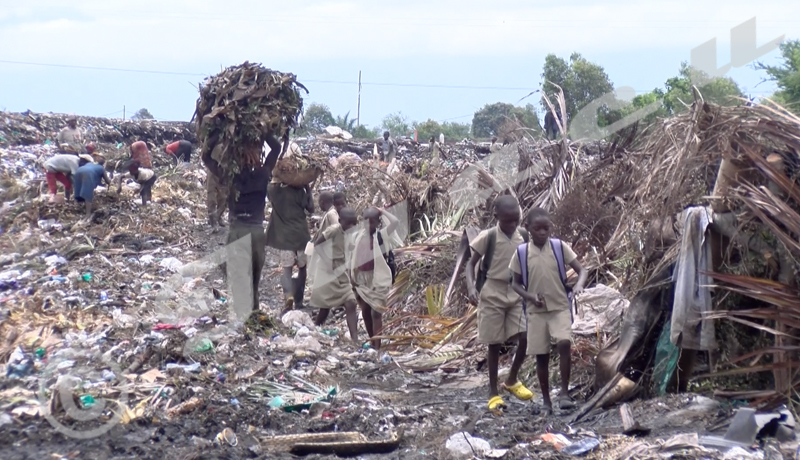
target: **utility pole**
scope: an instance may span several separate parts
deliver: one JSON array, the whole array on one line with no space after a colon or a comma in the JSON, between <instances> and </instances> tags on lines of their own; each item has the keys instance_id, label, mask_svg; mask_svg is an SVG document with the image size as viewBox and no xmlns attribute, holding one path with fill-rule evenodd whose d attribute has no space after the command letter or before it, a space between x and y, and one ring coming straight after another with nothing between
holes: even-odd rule
<instances>
[{"instance_id":1,"label":"utility pole","mask_svg":"<svg viewBox=\"0 0 800 460\"><path fill-rule=\"evenodd\" d=\"M359 71L358 88L358 92L357 113L357 126L360 126L360 107L361 87L361 71Z\"/></svg>"},{"instance_id":2,"label":"utility pole","mask_svg":"<svg viewBox=\"0 0 800 460\"><path fill-rule=\"evenodd\" d=\"M123 122L125 119L126 114L125 111L125 105L123 105Z\"/></svg>"}]
</instances>

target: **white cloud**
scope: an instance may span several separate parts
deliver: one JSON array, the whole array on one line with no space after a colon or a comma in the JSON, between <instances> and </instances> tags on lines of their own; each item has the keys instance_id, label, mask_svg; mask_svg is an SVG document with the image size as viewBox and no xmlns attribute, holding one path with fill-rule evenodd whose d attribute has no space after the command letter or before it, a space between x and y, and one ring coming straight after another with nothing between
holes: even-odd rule
<instances>
[{"instance_id":1,"label":"white cloud","mask_svg":"<svg viewBox=\"0 0 800 460\"><path fill-rule=\"evenodd\" d=\"M0 43L6 44L0 52L0 59L68 64L179 70L186 64L216 62L227 66L248 59L297 59L310 61L330 57L355 58L427 56L516 58L523 59L553 51L563 56L575 50L584 53L633 52L669 48L685 48L687 57L690 49L716 36L721 56L726 56L730 28L757 16L759 45L784 33L790 38L800 36L800 24L785 19L800 16L800 2L765 0L756 4L740 0L724 3L705 1L684 2L661 0L645 2L630 0L537 6L525 1L480 2L476 1L401 2L337 1L228 1L223 3L203 0L73 1L66 6L60 1L28 1L22 6L7 9L0 18ZM57 19L54 12L64 13Z\"/></svg>"}]
</instances>

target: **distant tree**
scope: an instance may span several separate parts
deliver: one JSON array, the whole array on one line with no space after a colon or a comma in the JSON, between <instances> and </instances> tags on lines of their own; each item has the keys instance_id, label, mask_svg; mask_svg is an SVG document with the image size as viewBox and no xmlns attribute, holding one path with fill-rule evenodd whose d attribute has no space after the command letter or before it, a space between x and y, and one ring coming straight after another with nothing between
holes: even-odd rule
<instances>
[{"instance_id":1,"label":"distant tree","mask_svg":"<svg viewBox=\"0 0 800 460\"><path fill-rule=\"evenodd\" d=\"M513 129L527 129L540 132L541 128L537 114L533 105L529 104L524 107L517 107L511 104L499 102L492 104L488 104L476 112L473 117L472 124L472 133L475 137L484 138L494 136L500 134L502 126L504 131L509 130L508 126L513 126Z\"/></svg>"},{"instance_id":2,"label":"distant tree","mask_svg":"<svg viewBox=\"0 0 800 460\"><path fill-rule=\"evenodd\" d=\"M561 87L564 93L568 120L573 120L578 112L586 105L607 93L613 91L614 87L602 66L591 62L582 57L579 53L574 53L569 57L569 62L552 54L546 55L542 76L545 81L551 82ZM554 104L558 90L550 84L545 83L543 90ZM549 110L546 104L542 100L542 107L545 111ZM601 109L600 118L607 111Z\"/></svg>"},{"instance_id":3,"label":"distant tree","mask_svg":"<svg viewBox=\"0 0 800 460\"><path fill-rule=\"evenodd\" d=\"M649 124L659 118L665 118L679 113L694 101L693 85L697 87L704 100L718 105L727 106L740 104L742 102L736 97L743 97L743 93L735 82L729 78L711 78L706 74L692 68L685 62L681 66L678 76L670 78L665 82L664 89L657 88L652 91L637 96L621 110L612 112L609 121L614 121L656 102L660 103L657 110L644 118L640 123Z\"/></svg>"},{"instance_id":4,"label":"distant tree","mask_svg":"<svg viewBox=\"0 0 800 460\"><path fill-rule=\"evenodd\" d=\"M779 66L769 66L759 62L755 65L757 69L766 71L768 76L768 80L776 82L778 89L771 98L796 113L800 115L800 40L793 40L785 42L780 45L780 50L783 60L783 64Z\"/></svg>"},{"instance_id":5,"label":"distant tree","mask_svg":"<svg viewBox=\"0 0 800 460\"><path fill-rule=\"evenodd\" d=\"M335 120L330 110L326 105L317 103L311 103L306 108L304 113L302 125L300 131L305 134L311 133L314 134L322 132L327 127L335 124Z\"/></svg>"},{"instance_id":6,"label":"distant tree","mask_svg":"<svg viewBox=\"0 0 800 460\"><path fill-rule=\"evenodd\" d=\"M459 140L470 137L471 131L471 125L467 123L447 122L447 121L441 124L442 131L446 139L450 139Z\"/></svg>"},{"instance_id":7,"label":"distant tree","mask_svg":"<svg viewBox=\"0 0 800 460\"><path fill-rule=\"evenodd\" d=\"M707 74L691 67L687 63L683 62L678 76L668 79L665 84L666 92L663 99L664 107L670 116L681 112L695 100L691 89L693 85L697 87L705 101L724 106L740 105L741 101L735 98L745 97L742 91L732 79L726 77L712 78Z\"/></svg>"},{"instance_id":8,"label":"distant tree","mask_svg":"<svg viewBox=\"0 0 800 460\"><path fill-rule=\"evenodd\" d=\"M383 120L381 126L382 129L390 132L392 136L406 136L413 133L413 129L411 127L411 123L407 117L400 112L387 115Z\"/></svg>"},{"instance_id":9,"label":"distant tree","mask_svg":"<svg viewBox=\"0 0 800 460\"><path fill-rule=\"evenodd\" d=\"M145 108L140 108L130 119L137 120L154 119L153 115Z\"/></svg>"},{"instance_id":10,"label":"distant tree","mask_svg":"<svg viewBox=\"0 0 800 460\"><path fill-rule=\"evenodd\" d=\"M349 111L343 116L337 116L333 124L346 131L351 133L355 130L356 126L356 119L349 119Z\"/></svg>"},{"instance_id":11,"label":"distant tree","mask_svg":"<svg viewBox=\"0 0 800 460\"><path fill-rule=\"evenodd\" d=\"M360 125L354 128L351 132L354 138L363 139L375 139L380 137L380 132L379 128L369 128L365 125Z\"/></svg>"}]
</instances>

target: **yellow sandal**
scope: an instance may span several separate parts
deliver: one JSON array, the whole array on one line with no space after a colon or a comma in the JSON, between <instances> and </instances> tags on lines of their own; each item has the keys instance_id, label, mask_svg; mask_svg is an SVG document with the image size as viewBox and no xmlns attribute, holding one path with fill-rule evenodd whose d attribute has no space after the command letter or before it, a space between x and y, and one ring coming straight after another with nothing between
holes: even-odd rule
<instances>
[{"instance_id":1,"label":"yellow sandal","mask_svg":"<svg viewBox=\"0 0 800 460\"><path fill-rule=\"evenodd\" d=\"M505 403L501 397L499 396L494 396L489 400L488 405L488 409L491 411L495 411L499 410L504 407L505 407Z\"/></svg>"},{"instance_id":2,"label":"yellow sandal","mask_svg":"<svg viewBox=\"0 0 800 460\"><path fill-rule=\"evenodd\" d=\"M518 398L522 400L529 400L533 398L534 394L528 389L518 380L514 385L508 386L504 383L502 384L502 388L507 391L508 391Z\"/></svg>"}]
</instances>

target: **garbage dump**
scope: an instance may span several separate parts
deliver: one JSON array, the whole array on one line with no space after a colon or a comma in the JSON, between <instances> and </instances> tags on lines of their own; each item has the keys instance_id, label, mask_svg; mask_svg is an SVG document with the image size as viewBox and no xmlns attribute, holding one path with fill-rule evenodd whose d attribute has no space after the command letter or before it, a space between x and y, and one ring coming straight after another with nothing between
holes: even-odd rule
<instances>
[{"instance_id":1,"label":"garbage dump","mask_svg":"<svg viewBox=\"0 0 800 460\"><path fill-rule=\"evenodd\" d=\"M195 155L189 169L179 169L155 148L178 137L194 141L191 124L78 118L110 160L127 159L129 143L140 140L150 143L158 179L147 207L134 200L137 184L128 182L119 194L102 186L94 193L95 211L87 221L78 202L48 203L43 161L58 151L51 140L64 121L63 115L0 114L0 367L0 435L11 458L63 456L197 458L274 458L360 456L367 458L768 458L791 458L797 448L792 402L784 397L798 387L792 370L794 313L800 301L796 283L800 246L798 179L800 120L774 106L718 107L698 101L687 112L639 131L629 130L609 142L585 143L522 138L494 155L478 144L448 143L441 148L441 161L432 163L427 145L401 140L394 164L383 164L372 155L377 141L325 135L294 140L302 150L329 159L313 191L344 191L352 208L385 207L406 225L395 253L398 271L384 312L381 351L370 347L363 319L359 321L359 344L349 341L344 310L334 308L325 325L315 326L315 310L283 312L280 253L267 247L259 306L241 325L234 314L228 275L212 256L226 240L206 224L206 172ZM488 411L486 347L477 342L479 309L470 300L464 274L478 230L495 226L492 202L501 194L515 195L523 211L542 206L551 213L555 235L572 246L590 275L586 290L575 296L569 393L579 402L577 409L536 412L542 401L533 357L526 360L518 376L535 394L531 402L509 398L500 414ZM704 315L684 307L683 292L714 290ZM500 347L499 363L501 382L511 367L515 344ZM552 385L558 380L559 364L553 353L550 369ZM574 284L578 274L567 268L565 282ZM319 217L308 219L313 233Z\"/></svg>"}]
</instances>

